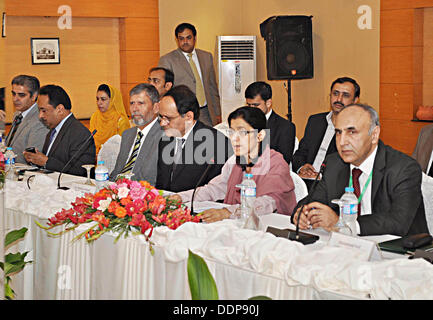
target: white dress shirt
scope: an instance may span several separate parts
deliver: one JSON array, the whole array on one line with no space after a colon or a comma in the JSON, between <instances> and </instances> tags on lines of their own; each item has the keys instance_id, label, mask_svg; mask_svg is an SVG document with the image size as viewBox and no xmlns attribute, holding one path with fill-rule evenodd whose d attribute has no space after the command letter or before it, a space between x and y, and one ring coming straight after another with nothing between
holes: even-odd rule
<instances>
[{"instance_id":1,"label":"white dress shirt","mask_svg":"<svg viewBox=\"0 0 433 320\"><path fill-rule=\"evenodd\" d=\"M272 108L265 116L267 120L268 121L272 113Z\"/></svg>"},{"instance_id":2,"label":"white dress shirt","mask_svg":"<svg viewBox=\"0 0 433 320\"><path fill-rule=\"evenodd\" d=\"M332 139L335 133L335 129L334 125L332 121L332 110L326 117L328 124L326 131L321 144L314 161L313 166L316 172L319 172L321 165L323 162L326 156L327 150Z\"/></svg>"},{"instance_id":3,"label":"white dress shirt","mask_svg":"<svg viewBox=\"0 0 433 320\"><path fill-rule=\"evenodd\" d=\"M374 150L364 161L359 167L355 167L354 165L350 164L350 173L352 173L352 169L355 168L361 169L362 173L359 177L360 190L361 194L364 187L368 180L370 174L373 170L375 158L377 151L377 145ZM364 194L361 200L361 215L368 215L372 213L371 197L372 183L372 179L368 185ZM358 222L356 222L356 227L358 236L360 233L360 227Z\"/></svg>"},{"instance_id":4,"label":"white dress shirt","mask_svg":"<svg viewBox=\"0 0 433 320\"><path fill-rule=\"evenodd\" d=\"M426 170L426 174L428 174L430 169L433 164L433 149L432 151L428 165Z\"/></svg>"},{"instance_id":5,"label":"white dress shirt","mask_svg":"<svg viewBox=\"0 0 433 320\"><path fill-rule=\"evenodd\" d=\"M203 80L203 76L201 70L200 65L196 52L195 48L192 52L192 59L194 62L196 66L197 70L202 82L203 88L204 88ZM187 53L183 51L182 52L187 60L187 61L189 65L189 58L188 53ZM205 96L205 101L203 106L199 106L202 107L207 105L206 97Z\"/></svg>"},{"instance_id":6,"label":"white dress shirt","mask_svg":"<svg viewBox=\"0 0 433 320\"><path fill-rule=\"evenodd\" d=\"M28 113L31 113L29 112L33 109L31 108L37 108L36 105L36 103L34 104L29 108L26 110L22 112L21 113L21 114L23 118L24 119Z\"/></svg>"}]
</instances>

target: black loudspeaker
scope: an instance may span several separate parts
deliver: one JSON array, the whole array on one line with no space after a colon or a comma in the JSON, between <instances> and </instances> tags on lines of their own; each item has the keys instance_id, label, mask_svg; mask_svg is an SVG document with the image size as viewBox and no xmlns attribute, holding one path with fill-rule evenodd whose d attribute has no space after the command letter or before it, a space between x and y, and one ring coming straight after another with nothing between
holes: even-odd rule
<instances>
[{"instance_id":1,"label":"black loudspeaker","mask_svg":"<svg viewBox=\"0 0 433 320\"><path fill-rule=\"evenodd\" d=\"M269 18L260 24L260 29L261 35L266 41L267 74L268 80L308 79L313 77L314 73L313 60L312 27L312 16L274 16Z\"/></svg>"}]
</instances>

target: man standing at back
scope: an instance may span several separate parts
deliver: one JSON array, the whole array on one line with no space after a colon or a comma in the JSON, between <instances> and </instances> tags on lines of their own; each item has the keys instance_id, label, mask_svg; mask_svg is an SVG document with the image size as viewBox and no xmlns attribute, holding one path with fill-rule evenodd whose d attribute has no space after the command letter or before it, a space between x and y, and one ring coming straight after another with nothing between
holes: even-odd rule
<instances>
[{"instance_id":1,"label":"man standing at back","mask_svg":"<svg viewBox=\"0 0 433 320\"><path fill-rule=\"evenodd\" d=\"M76 119L71 111L72 106L70 98L64 89L56 85L46 85L40 89L38 101L39 117L46 127L50 129L47 135L41 152L37 150L35 153L25 151L24 156L27 161L49 170L61 172L62 170L66 173L77 175L86 176L86 171L81 165L88 164L95 164L96 156L96 150L94 140L89 131L80 121ZM67 167L64 166L71 161Z\"/></svg>"},{"instance_id":2,"label":"man standing at back","mask_svg":"<svg viewBox=\"0 0 433 320\"><path fill-rule=\"evenodd\" d=\"M188 23L182 23L175 28L175 35L178 49L172 51L161 57L158 66L171 70L174 74L175 81L174 86L185 85L191 89L196 96L200 107L200 121L209 126L213 126L221 122L221 110L219 93L214 70L212 53L195 48L197 31L194 26Z\"/></svg>"},{"instance_id":3,"label":"man standing at back","mask_svg":"<svg viewBox=\"0 0 433 320\"><path fill-rule=\"evenodd\" d=\"M36 102L38 97L40 84L38 79L35 77L27 75L20 75L13 78L12 83L12 97L14 106L17 112L15 113L11 128L6 139L6 146L11 147L17 156L16 161L18 163L27 163L22 152L28 147L34 147L41 150L48 130L39 119L38 115L39 113L38 106Z\"/></svg>"},{"instance_id":4,"label":"man standing at back","mask_svg":"<svg viewBox=\"0 0 433 320\"><path fill-rule=\"evenodd\" d=\"M267 127L270 131L270 148L274 149L282 154L286 162L290 165L292 159L295 142L296 132L296 128L294 124L275 113L272 109L272 89L270 85L264 82L259 81L251 84L246 88L245 92L246 104L250 107L255 107L261 109L265 114L267 121Z\"/></svg>"},{"instance_id":5,"label":"man standing at back","mask_svg":"<svg viewBox=\"0 0 433 320\"><path fill-rule=\"evenodd\" d=\"M305 130L304 135L299 144L299 147L293 157L292 167L293 171L298 173L304 179L313 179L315 178L326 155L337 151L335 143L335 132L334 125L336 117L347 105L359 102L360 88L358 84L354 79L347 77L336 78L331 86L330 101L331 112L315 114L309 117Z\"/></svg>"}]
</instances>

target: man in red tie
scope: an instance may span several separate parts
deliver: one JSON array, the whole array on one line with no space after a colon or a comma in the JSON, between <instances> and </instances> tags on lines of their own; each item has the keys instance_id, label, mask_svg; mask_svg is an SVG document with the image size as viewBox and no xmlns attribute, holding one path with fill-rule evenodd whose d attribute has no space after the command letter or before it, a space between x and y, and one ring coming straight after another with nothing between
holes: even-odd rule
<instances>
[{"instance_id":1,"label":"man in red tie","mask_svg":"<svg viewBox=\"0 0 433 320\"><path fill-rule=\"evenodd\" d=\"M339 199L344 193L345 186L353 186L359 202L358 215L356 226L358 235L372 235L391 234L400 236L428 232L421 190L422 171L418 163L410 157L386 145L379 139L380 129L378 114L372 107L361 104L352 104L340 112L336 119L335 127L337 152L332 154L325 159L326 165L323 177L311 195L311 201L304 206L299 223L300 229L315 228L321 227L327 230L332 230L338 220L338 206L332 203L332 199ZM304 199L299 202L292 216L293 223L297 222Z\"/></svg>"}]
</instances>

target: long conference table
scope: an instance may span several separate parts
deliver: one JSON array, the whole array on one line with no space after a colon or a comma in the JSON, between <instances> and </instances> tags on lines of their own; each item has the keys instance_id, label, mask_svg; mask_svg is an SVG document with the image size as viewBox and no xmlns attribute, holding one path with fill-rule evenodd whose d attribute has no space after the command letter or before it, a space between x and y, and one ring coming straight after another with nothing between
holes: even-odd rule
<instances>
[{"instance_id":1,"label":"long conference table","mask_svg":"<svg viewBox=\"0 0 433 320\"><path fill-rule=\"evenodd\" d=\"M28 231L24 239L11 247L8 252L29 251L27 259L34 262L12 277L12 286L17 295L17 299L46 299L50 300L101 299L174 299L178 300L191 299L187 275L188 249L203 257L215 279L220 300L244 300L254 296L265 296L275 299L433 299L433 265L422 259L409 259L405 256L377 251L375 256L367 261L361 251L333 245L329 242L330 234L320 229L310 232L320 236L320 240L310 246L279 237L265 231L268 226L283 228L292 227L289 217L277 214L269 214L261 217L258 230L242 229L239 221L229 219L210 224L200 223L187 223L174 230L164 227L155 228L152 236L154 254L150 254L149 245L141 235L122 238L114 244L116 234L106 233L90 245L83 239L72 242L73 238L87 226L82 226L57 238L50 237L36 225L35 220L45 224L48 218L63 208L69 208L72 201L83 193L84 178L67 175L62 176L62 185L72 187L66 191L57 189L57 173L46 175L38 174L27 182L27 175L23 181L7 181L5 191L5 231L27 227ZM396 238L389 235L377 237L364 237L376 242ZM205 207L212 204L203 203L194 205Z\"/></svg>"}]
</instances>

